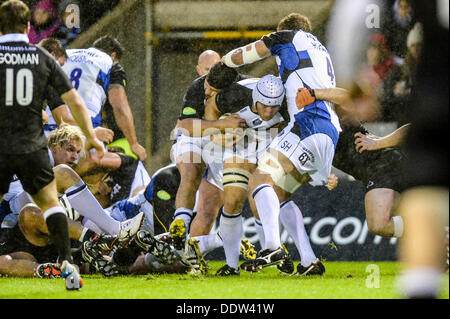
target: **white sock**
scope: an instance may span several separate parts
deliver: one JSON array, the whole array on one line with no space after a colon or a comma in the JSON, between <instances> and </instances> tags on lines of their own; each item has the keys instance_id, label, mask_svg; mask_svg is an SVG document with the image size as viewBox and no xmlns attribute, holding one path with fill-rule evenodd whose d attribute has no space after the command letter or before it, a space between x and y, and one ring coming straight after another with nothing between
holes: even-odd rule
<instances>
[{"instance_id":1,"label":"white sock","mask_svg":"<svg viewBox=\"0 0 450 319\"><path fill-rule=\"evenodd\" d=\"M272 186L267 184L263 184L256 188L252 195L255 201L256 207L262 223L264 231L265 243L264 249L268 249L273 250L278 249L281 245L279 221L280 205L277 195Z\"/></svg>"},{"instance_id":2,"label":"white sock","mask_svg":"<svg viewBox=\"0 0 450 319\"><path fill-rule=\"evenodd\" d=\"M393 236L398 238L402 237L403 233L403 220L401 216L393 216L392 219L393 219L394 227L394 234Z\"/></svg>"},{"instance_id":3,"label":"white sock","mask_svg":"<svg viewBox=\"0 0 450 319\"><path fill-rule=\"evenodd\" d=\"M298 206L291 200L281 203L280 214L280 219L281 223L293 240L300 255L301 261L302 266L308 266L317 259L313 251L305 228L302 214Z\"/></svg>"},{"instance_id":4,"label":"white sock","mask_svg":"<svg viewBox=\"0 0 450 319\"><path fill-rule=\"evenodd\" d=\"M219 227L220 233L222 237L226 260L227 265L233 268L238 269L239 258L240 254L240 246L244 231L243 230L243 223L242 219L241 214L236 215L232 215L228 214L222 209L222 213L220 219Z\"/></svg>"},{"instance_id":5,"label":"white sock","mask_svg":"<svg viewBox=\"0 0 450 319\"><path fill-rule=\"evenodd\" d=\"M98 234L102 234L104 233L95 223L88 219L84 217L82 221L82 225L86 228L87 228L97 233Z\"/></svg>"},{"instance_id":6,"label":"white sock","mask_svg":"<svg viewBox=\"0 0 450 319\"><path fill-rule=\"evenodd\" d=\"M265 240L263 227L261 221L255 218L254 221L255 230L258 236L259 241L261 248L265 247Z\"/></svg>"},{"instance_id":7,"label":"white sock","mask_svg":"<svg viewBox=\"0 0 450 319\"><path fill-rule=\"evenodd\" d=\"M131 198L117 202L113 205L105 210L114 219L121 222L133 218L141 212L144 212L145 218L141 227L144 230L149 231L153 236L154 232L153 207L151 203L146 200L143 192L142 192Z\"/></svg>"},{"instance_id":8,"label":"white sock","mask_svg":"<svg viewBox=\"0 0 450 319\"><path fill-rule=\"evenodd\" d=\"M193 214L193 210L188 208L180 207L175 210L174 216L174 220L179 219L185 220L183 221L185 222L187 229L187 233L189 233L188 228L189 230L189 225L192 219Z\"/></svg>"},{"instance_id":9,"label":"white sock","mask_svg":"<svg viewBox=\"0 0 450 319\"><path fill-rule=\"evenodd\" d=\"M419 297L430 298L436 298L438 295L441 287L442 273L439 269L431 268L417 268L408 270L401 275L400 276L397 284L401 294L408 298L415 298Z\"/></svg>"},{"instance_id":10,"label":"white sock","mask_svg":"<svg viewBox=\"0 0 450 319\"><path fill-rule=\"evenodd\" d=\"M221 237L219 233L218 232L210 234L201 236L192 237L195 239L199 241L199 245L200 251L203 255L205 255L209 252L215 249L223 246L223 242Z\"/></svg>"},{"instance_id":11,"label":"white sock","mask_svg":"<svg viewBox=\"0 0 450 319\"><path fill-rule=\"evenodd\" d=\"M90 220L96 224L100 229L109 234L115 236L119 234L120 228L120 223L107 214L105 212L101 205L90 191L85 183L81 181L67 189L66 192L67 197L72 207L82 215Z\"/></svg>"}]
</instances>

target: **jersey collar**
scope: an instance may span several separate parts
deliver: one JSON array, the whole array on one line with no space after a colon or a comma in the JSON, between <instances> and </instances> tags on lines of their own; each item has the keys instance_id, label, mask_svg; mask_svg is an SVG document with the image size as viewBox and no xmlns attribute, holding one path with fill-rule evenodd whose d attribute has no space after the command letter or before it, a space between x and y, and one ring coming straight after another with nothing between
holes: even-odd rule
<instances>
[{"instance_id":1,"label":"jersey collar","mask_svg":"<svg viewBox=\"0 0 450 319\"><path fill-rule=\"evenodd\" d=\"M6 34L2 36L0 36L0 43L17 42L24 42L29 43L29 40L28 35L21 33L12 33L10 34Z\"/></svg>"}]
</instances>

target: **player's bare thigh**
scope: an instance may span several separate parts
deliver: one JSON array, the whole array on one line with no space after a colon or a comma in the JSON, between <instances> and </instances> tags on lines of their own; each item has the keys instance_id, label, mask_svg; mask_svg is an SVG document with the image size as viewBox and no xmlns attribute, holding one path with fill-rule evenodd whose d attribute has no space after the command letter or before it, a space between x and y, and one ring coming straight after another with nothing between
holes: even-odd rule
<instances>
[{"instance_id":1,"label":"player's bare thigh","mask_svg":"<svg viewBox=\"0 0 450 319\"><path fill-rule=\"evenodd\" d=\"M394 232L394 227L392 219L398 200L400 194L392 189L386 188L375 188L366 193L365 198L365 206L367 223L370 231L375 234L383 236L392 236Z\"/></svg>"}]
</instances>

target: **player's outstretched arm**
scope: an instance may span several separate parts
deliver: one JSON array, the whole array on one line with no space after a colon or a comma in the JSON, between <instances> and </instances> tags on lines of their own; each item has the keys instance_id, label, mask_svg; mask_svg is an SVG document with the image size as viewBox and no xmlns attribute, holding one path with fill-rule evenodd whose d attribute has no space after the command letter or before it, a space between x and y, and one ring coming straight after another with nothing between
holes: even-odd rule
<instances>
[{"instance_id":1,"label":"player's outstretched arm","mask_svg":"<svg viewBox=\"0 0 450 319\"><path fill-rule=\"evenodd\" d=\"M105 173L114 170L118 169L121 165L122 161L119 155L115 153L109 152L105 152L103 156L99 157L97 153L92 153L88 156L82 157L74 169L78 175L83 178L83 177L93 175L99 173Z\"/></svg>"},{"instance_id":2,"label":"player's outstretched arm","mask_svg":"<svg viewBox=\"0 0 450 319\"><path fill-rule=\"evenodd\" d=\"M92 148L96 149L98 157L102 157L104 153L104 149L103 145L97 138L93 129L91 120L88 113L87 108L84 102L81 97L77 92L76 89L71 89L71 90L61 95L61 97L66 104L68 105L73 117L82 131L86 138L86 142L85 147L88 152Z\"/></svg>"},{"instance_id":3,"label":"player's outstretched arm","mask_svg":"<svg viewBox=\"0 0 450 319\"><path fill-rule=\"evenodd\" d=\"M51 111L54 119L57 125L60 126L63 122L67 124L73 125L77 125L76 121L75 120L68 110L66 104L62 104L56 108Z\"/></svg>"},{"instance_id":4,"label":"player's outstretched arm","mask_svg":"<svg viewBox=\"0 0 450 319\"><path fill-rule=\"evenodd\" d=\"M147 155L145 148L140 145L137 140L135 129L133 116L128 101L125 89L122 85L111 85L108 91L108 95L109 101L113 109L114 116L118 125L120 129L123 133L128 141L131 149L139 158L142 162L146 159Z\"/></svg>"},{"instance_id":5,"label":"player's outstretched arm","mask_svg":"<svg viewBox=\"0 0 450 319\"><path fill-rule=\"evenodd\" d=\"M180 126L184 134L195 137L201 137L207 135L223 133L227 129L246 128L246 121L237 115L233 114L227 117L228 118L212 121L204 120L193 118L184 119L180 122Z\"/></svg>"},{"instance_id":6,"label":"player's outstretched arm","mask_svg":"<svg viewBox=\"0 0 450 319\"><path fill-rule=\"evenodd\" d=\"M361 153L366 150L371 151L391 147L396 147L400 146L403 142L405 138L410 127L410 124L405 124L390 134L383 137L379 137L372 134L363 134L359 132L355 134L355 148L357 152Z\"/></svg>"},{"instance_id":7,"label":"player's outstretched arm","mask_svg":"<svg viewBox=\"0 0 450 319\"><path fill-rule=\"evenodd\" d=\"M227 53L222 59L227 66L235 68L243 65L250 64L263 59L271 55L270 51L262 40L258 40L247 45L233 50Z\"/></svg>"},{"instance_id":8,"label":"player's outstretched arm","mask_svg":"<svg viewBox=\"0 0 450 319\"><path fill-rule=\"evenodd\" d=\"M342 88L338 88L316 89L312 90L305 88L299 88L296 97L296 104L298 109L301 109L308 105L313 103L316 99L320 100L329 101L335 104L341 105L347 103L350 99L350 95L348 90Z\"/></svg>"}]
</instances>

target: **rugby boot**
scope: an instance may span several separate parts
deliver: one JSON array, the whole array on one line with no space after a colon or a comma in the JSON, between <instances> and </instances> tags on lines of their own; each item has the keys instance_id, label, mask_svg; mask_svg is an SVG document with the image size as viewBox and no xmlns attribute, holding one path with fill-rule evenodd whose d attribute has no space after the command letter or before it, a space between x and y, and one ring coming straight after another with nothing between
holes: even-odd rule
<instances>
[{"instance_id":1,"label":"rugby boot","mask_svg":"<svg viewBox=\"0 0 450 319\"><path fill-rule=\"evenodd\" d=\"M292 274L294 271L294 264L287 249L287 248L283 242L282 244L282 248L285 252L287 256L283 262L281 264L277 265L278 270L283 273L290 274Z\"/></svg>"},{"instance_id":2,"label":"rugby boot","mask_svg":"<svg viewBox=\"0 0 450 319\"><path fill-rule=\"evenodd\" d=\"M51 279L56 278L60 278L61 276L61 268L59 264L55 263L43 263L45 264L41 264L36 267L36 275L40 278Z\"/></svg>"},{"instance_id":3,"label":"rugby boot","mask_svg":"<svg viewBox=\"0 0 450 319\"><path fill-rule=\"evenodd\" d=\"M81 277L75 265L70 264L67 260L64 260L61 266L61 275L65 280L65 284L66 290L79 290L83 287L83 282Z\"/></svg>"},{"instance_id":4,"label":"rugby boot","mask_svg":"<svg viewBox=\"0 0 450 319\"><path fill-rule=\"evenodd\" d=\"M135 235L136 235L143 223L145 216L144 212L141 212L134 217L128 220L126 220L120 223L119 240L120 244L128 241Z\"/></svg>"},{"instance_id":5,"label":"rugby boot","mask_svg":"<svg viewBox=\"0 0 450 319\"><path fill-rule=\"evenodd\" d=\"M245 260L252 260L256 259L256 253L254 245L249 242L244 236L241 240L241 245L240 252L242 256Z\"/></svg>"},{"instance_id":6,"label":"rugby boot","mask_svg":"<svg viewBox=\"0 0 450 319\"><path fill-rule=\"evenodd\" d=\"M138 246L146 252L151 254L155 256L160 263L165 264L171 264L182 259L179 254L172 246L165 242L157 239L148 232L141 230L135 235L134 241Z\"/></svg>"},{"instance_id":7,"label":"rugby boot","mask_svg":"<svg viewBox=\"0 0 450 319\"><path fill-rule=\"evenodd\" d=\"M256 272L266 267L283 263L287 256L286 252L280 247L280 248L273 250L267 249L259 252L256 259L247 261L241 264L240 268L245 271Z\"/></svg>"},{"instance_id":8,"label":"rugby boot","mask_svg":"<svg viewBox=\"0 0 450 319\"><path fill-rule=\"evenodd\" d=\"M297 265L297 273L294 275L304 276L319 275L323 275L325 272L325 268L321 261L318 259L315 261L310 265L306 267L302 266L301 263Z\"/></svg>"},{"instance_id":9,"label":"rugby boot","mask_svg":"<svg viewBox=\"0 0 450 319\"><path fill-rule=\"evenodd\" d=\"M83 242L81 250L83 259L91 265L96 271L100 273L104 276L109 277L115 276L119 274L117 267L112 261L111 257L102 253L102 248L101 250L97 244L96 246L96 241L87 241Z\"/></svg>"},{"instance_id":10,"label":"rugby boot","mask_svg":"<svg viewBox=\"0 0 450 319\"><path fill-rule=\"evenodd\" d=\"M170 226L169 231L171 237L172 237L174 249L180 250L184 249L187 236L187 228L184 220L180 219L175 219Z\"/></svg>"},{"instance_id":11,"label":"rugby boot","mask_svg":"<svg viewBox=\"0 0 450 319\"><path fill-rule=\"evenodd\" d=\"M220 277L235 276L239 276L240 274L239 270L231 267L227 264L226 264L218 270L215 275L216 276Z\"/></svg>"},{"instance_id":12,"label":"rugby boot","mask_svg":"<svg viewBox=\"0 0 450 319\"><path fill-rule=\"evenodd\" d=\"M199 241L194 238L190 238L186 243L184 254L182 261L185 264L192 267L194 269L193 273L200 274L206 274L208 269L206 261L200 251L199 245Z\"/></svg>"}]
</instances>

